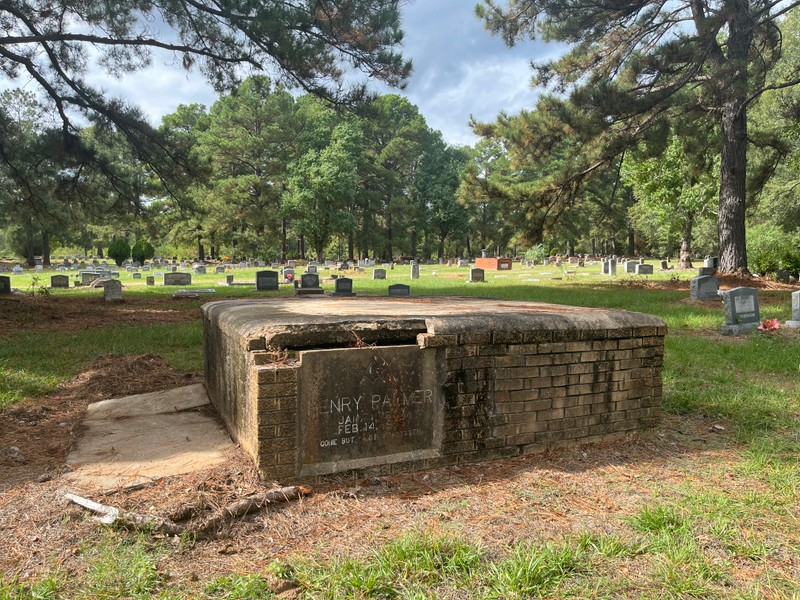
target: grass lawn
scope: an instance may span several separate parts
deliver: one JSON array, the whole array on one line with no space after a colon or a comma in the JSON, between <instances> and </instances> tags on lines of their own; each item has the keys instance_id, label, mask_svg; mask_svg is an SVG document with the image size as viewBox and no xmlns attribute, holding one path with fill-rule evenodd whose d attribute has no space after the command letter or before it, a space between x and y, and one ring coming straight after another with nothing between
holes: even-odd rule
<instances>
[{"instance_id":1,"label":"grass lawn","mask_svg":"<svg viewBox=\"0 0 800 600\"><path fill-rule=\"evenodd\" d=\"M646 277L620 275L613 280L598 274L599 264L568 275L554 266L506 272L487 272L486 284L467 284L468 269L423 266L421 280L410 281L408 266L387 272L387 281L371 281L368 273L351 273L358 295L383 295L391 283L409 283L414 295L464 295L630 310L655 314L669 324L664 369L663 424L624 442L389 478L354 488L324 489L302 501L247 518L217 540L200 541L105 529L82 512L59 505L59 481L25 483L0 492L0 598L525 598L800 597L800 342L793 331L725 338L718 335L723 319L721 302L687 302L689 272L668 272ZM13 411L43 397L54 398L97 357L156 355L177 372L202 372L202 331L198 309L203 301L171 300L173 288L151 287L122 273L126 303L104 305L100 289L57 290L14 306L0 302L0 410ZM179 478L147 490L119 493L104 501L133 510L165 514L179 498L214 504L255 484L244 466L232 466L223 478ZM790 319L790 287L759 290L762 318ZM192 288L215 288L213 298L270 296L246 288L222 286L223 274L194 276ZM27 293L41 292L39 276L12 276L12 286ZM3 523L29 519L29 539L11 539ZM48 510L23 506L28 496L54 505ZM255 269L234 272L237 281L255 281ZM3 548L25 560L2 560ZM277 294L292 294L288 285Z\"/></svg>"}]
</instances>

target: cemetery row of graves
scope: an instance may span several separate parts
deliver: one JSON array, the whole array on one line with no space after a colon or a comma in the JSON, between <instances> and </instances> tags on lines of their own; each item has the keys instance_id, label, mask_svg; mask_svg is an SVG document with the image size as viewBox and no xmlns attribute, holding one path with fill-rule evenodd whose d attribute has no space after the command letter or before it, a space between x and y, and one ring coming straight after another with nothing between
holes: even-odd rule
<instances>
[{"instance_id":1,"label":"cemetery row of graves","mask_svg":"<svg viewBox=\"0 0 800 600\"><path fill-rule=\"evenodd\" d=\"M5 400L4 429L14 426L30 435L69 435L57 407L67 385L85 376L94 357L117 356L117 366L97 374L113 389L137 373L125 356L158 355L183 372L203 371L199 305L217 299L332 295L342 279L355 296L389 296L389 285L406 285L411 299L433 295L470 296L628 310L654 314L670 325L665 344L663 413L660 425L617 443L581 446L552 453L403 475L391 475L315 490L308 497L244 517L214 539L195 540L103 527L79 508L64 505L59 478L41 482L32 447L15 440L16 455L0 442L0 469L27 454L29 477L12 488L0 489L0 544L0 593L12 597L72 597L269 598L288 593L302 598L429 597L517 598L532 597L793 597L800 574L800 550L796 522L800 470L797 441L800 430L797 373L800 357L794 328L796 288L759 279L735 280L714 274L713 260L696 270L662 269L661 261L608 259L530 265L514 260L508 266L469 264L220 264L194 265L191 261L116 267L101 264L8 274L13 292L0 299L6 314L26 310L26 320L5 321L0 352L0 393ZM167 514L206 502L220 507L239 494L260 489L246 456L237 454L226 468L194 478L172 478L98 500L143 514ZM103 301L108 281L121 282L123 301ZM162 324L135 318L150 311L173 320ZM52 288L52 276L68 276L69 288ZM741 328L731 338L718 335L725 326ZM182 275L184 282L167 286L166 275ZM145 386L163 376L144 372ZM172 298L181 289L200 297ZM50 412L34 418L43 402ZM770 320L776 328L757 328Z\"/></svg>"}]
</instances>

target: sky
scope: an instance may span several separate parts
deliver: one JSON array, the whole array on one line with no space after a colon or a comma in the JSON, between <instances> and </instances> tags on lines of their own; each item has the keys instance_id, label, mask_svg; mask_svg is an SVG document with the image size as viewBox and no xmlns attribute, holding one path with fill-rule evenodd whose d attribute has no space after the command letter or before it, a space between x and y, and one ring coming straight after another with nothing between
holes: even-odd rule
<instances>
[{"instance_id":1,"label":"sky","mask_svg":"<svg viewBox=\"0 0 800 600\"><path fill-rule=\"evenodd\" d=\"M412 0L403 7L403 27L406 36L402 50L405 56L413 60L414 71L405 91L382 89L376 91L405 94L419 109L430 127L441 131L446 141L452 144L472 145L478 140L468 125L470 114L480 121L492 122L502 110L512 114L534 106L536 94L530 87L531 72L530 60L542 60L556 51L551 47L528 41L509 48L485 31L473 12L475 0ZM164 58L157 58L150 68L119 80L105 79L98 82L108 94L121 97L142 109L154 124L158 124L163 115L173 112L179 104L199 103L211 106L218 96L197 72L187 73L178 67L166 64Z\"/></svg>"}]
</instances>

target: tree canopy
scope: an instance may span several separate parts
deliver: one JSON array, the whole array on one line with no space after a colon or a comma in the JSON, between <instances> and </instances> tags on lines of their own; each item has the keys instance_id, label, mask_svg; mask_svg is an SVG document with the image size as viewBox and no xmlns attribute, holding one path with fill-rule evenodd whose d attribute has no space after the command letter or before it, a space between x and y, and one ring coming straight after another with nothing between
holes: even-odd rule
<instances>
[{"instance_id":1,"label":"tree canopy","mask_svg":"<svg viewBox=\"0 0 800 600\"><path fill-rule=\"evenodd\" d=\"M799 3L795 2L724 0L678 0L674 2L627 0L586 3L581 0L511 0L501 3L486 0L475 9L487 27L510 44L527 37L569 43L569 50L558 58L535 64L535 82L560 95L545 101L570 108L561 110L561 126L572 127L578 135L582 160L560 179L561 186L569 186L593 170L603 166L646 135L665 135L670 118L712 119L720 128L719 247L721 272L747 271L747 260L744 234L747 164L747 109L766 90L793 86L800 82L800 70L793 69L780 81L768 81L768 74L781 56L781 17Z\"/></svg>"}]
</instances>

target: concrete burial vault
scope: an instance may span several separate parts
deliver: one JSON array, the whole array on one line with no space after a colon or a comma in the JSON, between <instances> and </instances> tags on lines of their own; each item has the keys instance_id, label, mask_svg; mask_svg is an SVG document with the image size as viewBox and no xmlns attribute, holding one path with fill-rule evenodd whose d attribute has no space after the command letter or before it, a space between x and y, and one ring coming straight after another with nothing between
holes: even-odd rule
<instances>
[{"instance_id":1,"label":"concrete burial vault","mask_svg":"<svg viewBox=\"0 0 800 600\"><path fill-rule=\"evenodd\" d=\"M262 475L269 480L318 482L349 477L359 478L493 459L613 438L657 423L662 392L661 373L666 325L653 315L542 304L459 298L359 299L304 298L212 302L203 306L205 335L205 374L208 393L234 438L252 455Z\"/></svg>"}]
</instances>

